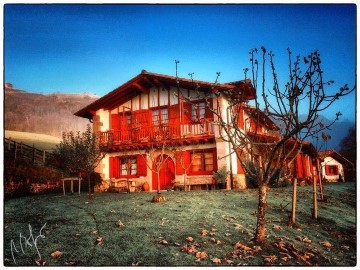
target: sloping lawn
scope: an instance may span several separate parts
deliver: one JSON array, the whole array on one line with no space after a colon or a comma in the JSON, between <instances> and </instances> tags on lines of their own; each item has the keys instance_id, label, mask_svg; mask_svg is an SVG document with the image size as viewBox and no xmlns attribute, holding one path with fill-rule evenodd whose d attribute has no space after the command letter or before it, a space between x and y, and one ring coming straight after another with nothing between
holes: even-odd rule
<instances>
[{"instance_id":1,"label":"sloping lawn","mask_svg":"<svg viewBox=\"0 0 360 270\"><path fill-rule=\"evenodd\" d=\"M28 197L13 199L5 202L4 223L4 265L10 265L27 265L36 265L40 253L42 261L38 263L53 266L75 265L80 266L205 266L228 265L330 265L350 266L356 264L356 191L354 182L326 185L326 193L329 197L328 202L319 202L319 219L315 222L311 217L312 187L298 187L298 198L297 225L293 228L287 226L288 212L291 208L291 188L273 189L269 192L269 206L267 214L268 245L261 250L250 243L256 223L257 190L231 191L172 192L163 192L168 201L161 203L150 203L153 193L111 193L95 194L91 200L86 194L61 196L57 194ZM54 251L62 251L61 256L50 256ZM29 238L30 234L29 225L31 225L33 239ZM238 242L248 247L244 249ZM21 249L21 241L24 253Z\"/></svg>"}]
</instances>

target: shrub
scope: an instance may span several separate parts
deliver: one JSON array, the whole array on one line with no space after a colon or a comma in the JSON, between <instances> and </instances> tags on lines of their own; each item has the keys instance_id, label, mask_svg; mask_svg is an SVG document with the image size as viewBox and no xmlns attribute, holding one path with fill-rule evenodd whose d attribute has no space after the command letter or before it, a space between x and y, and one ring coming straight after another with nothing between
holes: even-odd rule
<instances>
[{"instance_id":1,"label":"shrub","mask_svg":"<svg viewBox=\"0 0 360 270\"><path fill-rule=\"evenodd\" d=\"M221 169L216 172L213 172L213 177L216 179L217 183L222 183L226 182L227 176L228 174L226 166L223 166Z\"/></svg>"}]
</instances>

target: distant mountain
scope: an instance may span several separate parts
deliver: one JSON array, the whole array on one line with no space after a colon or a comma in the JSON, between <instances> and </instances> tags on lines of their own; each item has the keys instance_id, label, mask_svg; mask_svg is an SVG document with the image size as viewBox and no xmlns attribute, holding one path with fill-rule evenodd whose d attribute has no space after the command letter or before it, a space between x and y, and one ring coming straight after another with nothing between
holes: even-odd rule
<instances>
[{"instance_id":1,"label":"distant mountain","mask_svg":"<svg viewBox=\"0 0 360 270\"><path fill-rule=\"evenodd\" d=\"M317 143L315 139L314 140L310 140L313 144L315 146L317 145L319 148L322 143L321 151L322 150L334 149L338 151L340 150L340 143L341 141L348 133L349 128L355 126L355 123L347 120L341 120L341 117L340 120L336 122L331 126L329 130L324 131L326 134L332 136L330 137L332 138L327 141L327 145L323 143L323 141L321 137L321 134L319 134L319 138ZM321 116L321 120L325 126L333 121L323 116Z\"/></svg>"},{"instance_id":2,"label":"distant mountain","mask_svg":"<svg viewBox=\"0 0 360 270\"><path fill-rule=\"evenodd\" d=\"M17 89L10 83L5 83L4 88L4 129L8 130L46 134L58 137L62 137L62 132L67 131L84 131L89 120L72 115L77 111L98 99L99 97L93 94L87 92L82 94L64 94L59 92L45 95L28 92L24 90Z\"/></svg>"}]
</instances>

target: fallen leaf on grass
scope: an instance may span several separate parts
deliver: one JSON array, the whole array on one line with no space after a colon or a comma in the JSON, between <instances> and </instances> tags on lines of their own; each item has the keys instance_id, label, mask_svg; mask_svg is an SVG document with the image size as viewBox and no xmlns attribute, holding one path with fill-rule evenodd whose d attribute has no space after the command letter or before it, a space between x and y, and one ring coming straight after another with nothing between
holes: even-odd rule
<instances>
[{"instance_id":1,"label":"fallen leaf on grass","mask_svg":"<svg viewBox=\"0 0 360 270\"><path fill-rule=\"evenodd\" d=\"M142 263L140 262L134 262L133 261L132 266L138 266Z\"/></svg>"},{"instance_id":2,"label":"fallen leaf on grass","mask_svg":"<svg viewBox=\"0 0 360 270\"><path fill-rule=\"evenodd\" d=\"M125 225L120 221L122 220L120 220L116 222L116 226L120 228L125 227Z\"/></svg>"},{"instance_id":3,"label":"fallen leaf on grass","mask_svg":"<svg viewBox=\"0 0 360 270\"><path fill-rule=\"evenodd\" d=\"M176 242L174 242L175 247L176 246L180 246L180 244Z\"/></svg>"},{"instance_id":4,"label":"fallen leaf on grass","mask_svg":"<svg viewBox=\"0 0 360 270\"><path fill-rule=\"evenodd\" d=\"M313 240L308 239L310 238L304 237L304 238L300 236L297 236L296 239L302 242L309 243L313 242L311 241Z\"/></svg>"},{"instance_id":5,"label":"fallen leaf on grass","mask_svg":"<svg viewBox=\"0 0 360 270\"><path fill-rule=\"evenodd\" d=\"M201 235L205 236L208 235L209 231L207 230L201 230L201 233L200 231Z\"/></svg>"},{"instance_id":6,"label":"fallen leaf on grass","mask_svg":"<svg viewBox=\"0 0 360 270\"><path fill-rule=\"evenodd\" d=\"M64 266L75 266L76 264L76 262L74 261L71 261L63 263L66 265Z\"/></svg>"},{"instance_id":7,"label":"fallen leaf on grass","mask_svg":"<svg viewBox=\"0 0 360 270\"><path fill-rule=\"evenodd\" d=\"M102 237L97 237L95 243L97 245L102 245L104 242L104 238Z\"/></svg>"},{"instance_id":8,"label":"fallen leaf on grass","mask_svg":"<svg viewBox=\"0 0 360 270\"><path fill-rule=\"evenodd\" d=\"M212 262L217 264L221 263L221 259L217 258L214 258L210 260L212 261Z\"/></svg>"},{"instance_id":9,"label":"fallen leaf on grass","mask_svg":"<svg viewBox=\"0 0 360 270\"><path fill-rule=\"evenodd\" d=\"M197 252L196 254L196 258L201 259L207 258L208 256L206 252Z\"/></svg>"},{"instance_id":10,"label":"fallen leaf on grass","mask_svg":"<svg viewBox=\"0 0 360 270\"><path fill-rule=\"evenodd\" d=\"M218 240L217 243L217 245L221 245L226 243L223 241Z\"/></svg>"},{"instance_id":11,"label":"fallen leaf on grass","mask_svg":"<svg viewBox=\"0 0 360 270\"><path fill-rule=\"evenodd\" d=\"M225 233L226 238L227 237L231 236L231 234L229 233Z\"/></svg>"},{"instance_id":12,"label":"fallen leaf on grass","mask_svg":"<svg viewBox=\"0 0 360 270\"><path fill-rule=\"evenodd\" d=\"M186 238L186 241L189 242L193 242L193 238L190 236Z\"/></svg>"},{"instance_id":13,"label":"fallen leaf on grass","mask_svg":"<svg viewBox=\"0 0 360 270\"><path fill-rule=\"evenodd\" d=\"M262 255L262 256L264 259L264 263L267 265L273 265L274 263L278 258L276 255L271 255L265 256L267 255Z\"/></svg>"},{"instance_id":14,"label":"fallen leaf on grass","mask_svg":"<svg viewBox=\"0 0 360 270\"><path fill-rule=\"evenodd\" d=\"M56 251L52 253L51 252L51 257L57 258L61 256L63 253L64 252Z\"/></svg>"},{"instance_id":15,"label":"fallen leaf on grass","mask_svg":"<svg viewBox=\"0 0 360 270\"><path fill-rule=\"evenodd\" d=\"M312 241L306 237L305 238L304 237L302 241L306 243L311 243Z\"/></svg>"},{"instance_id":16,"label":"fallen leaf on grass","mask_svg":"<svg viewBox=\"0 0 360 270\"><path fill-rule=\"evenodd\" d=\"M195 246L193 245L187 245L183 246L181 250L184 252L188 253L192 253L197 252L197 250Z\"/></svg>"},{"instance_id":17,"label":"fallen leaf on grass","mask_svg":"<svg viewBox=\"0 0 360 270\"><path fill-rule=\"evenodd\" d=\"M243 250L245 251L249 251L253 250L249 247L244 245L239 242L236 243L234 248L237 249Z\"/></svg>"},{"instance_id":18,"label":"fallen leaf on grass","mask_svg":"<svg viewBox=\"0 0 360 270\"><path fill-rule=\"evenodd\" d=\"M321 242L319 243L325 247L330 248L332 246L330 242L328 241L324 241L326 242Z\"/></svg>"},{"instance_id":19,"label":"fallen leaf on grass","mask_svg":"<svg viewBox=\"0 0 360 270\"><path fill-rule=\"evenodd\" d=\"M218 229L213 228L211 231L214 232L218 232Z\"/></svg>"},{"instance_id":20,"label":"fallen leaf on grass","mask_svg":"<svg viewBox=\"0 0 360 270\"><path fill-rule=\"evenodd\" d=\"M287 262L290 258L286 256L280 259L283 260L281 261Z\"/></svg>"},{"instance_id":21,"label":"fallen leaf on grass","mask_svg":"<svg viewBox=\"0 0 360 270\"><path fill-rule=\"evenodd\" d=\"M274 225L273 228L274 229L279 231L283 229L282 227L278 225Z\"/></svg>"},{"instance_id":22,"label":"fallen leaf on grass","mask_svg":"<svg viewBox=\"0 0 360 270\"><path fill-rule=\"evenodd\" d=\"M232 265L235 263L232 261L227 259L225 262L227 265Z\"/></svg>"},{"instance_id":23,"label":"fallen leaf on grass","mask_svg":"<svg viewBox=\"0 0 360 270\"><path fill-rule=\"evenodd\" d=\"M39 266L45 266L46 265L46 261L44 260L35 260L36 265Z\"/></svg>"},{"instance_id":24,"label":"fallen leaf on grass","mask_svg":"<svg viewBox=\"0 0 360 270\"><path fill-rule=\"evenodd\" d=\"M90 234L95 235L98 233L98 230L93 230L95 231L91 231Z\"/></svg>"},{"instance_id":25,"label":"fallen leaf on grass","mask_svg":"<svg viewBox=\"0 0 360 270\"><path fill-rule=\"evenodd\" d=\"M161 240L159 243L159 244L168 245L168 242L165 240Z\"/></svg>"},{"instance_id":26,"label":"fallen leaf on grass","mask_svg":"<svg viewBox=\"0 0 360 270\"><path fill-rule=\"evenodd\" d=\"M217 242L216 241L215 238L210 238L209 241L213 243Z\"/></svg>"},{"instance_id":27,"label":"fallen leaf on grass","mask_svg":"<svg viewBox=\"0 0 360 270\"><path fill-rule=\"evenodd\" d=\"M350 247L348 246L341 246L341 249L347 251L349 251Z\"/></svg>"},{"instance_id":28,"label":"fallen leaf on grass","mask_svg":"<svg viewBox=\"0 0 360 270\"><path fill-rule=\"evenodd\" d=\"M234 229L237 230L241 230L242 228L243 227L239 224L235 223L234 225Z\"/></svg>"}]
</instances>

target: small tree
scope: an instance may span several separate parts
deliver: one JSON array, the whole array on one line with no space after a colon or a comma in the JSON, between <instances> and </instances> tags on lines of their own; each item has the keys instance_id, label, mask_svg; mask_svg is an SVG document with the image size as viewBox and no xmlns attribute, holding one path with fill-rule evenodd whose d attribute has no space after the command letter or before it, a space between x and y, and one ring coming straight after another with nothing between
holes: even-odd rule
<instances>
[{"instance_id":1,"label":"small tree","mask_svg":"<svg viewBox=\"0 0 360 270\"><path fill-rule=\"evenodd\" d=\"M168 125L166 124L161 124L157 127L157 132L151 133L149 144L145 151L147 154L142 156L146 159L146 165L152 172L156 174L156 181L157 195L153 197L153 202L157 202L166 201L165 197L161 195L160 184L160 171L166 163L171 157L168 155L174 156L176 151L177 144L173 141L173 135Z\"/></svg>"},{"instance_id":2,"label":"small tree","mask_svg":"<svg viewBox=\"0 0 360 270\"><path fill-rule=\"evenodd\" d=\"M101 145L98 140L98 136L92 132L91 126L88 124L85 132L80 133L79 131L74 134L72 131L63 134L62 140L55 150L54 153L55 158L62 169L69 175L77 175L82 172L85 173L88 179L88 188L89 196L91 193L91 175L95 170L98 165L105 156L106 155L107 145Z\"/></svg>"}]
</instances>

